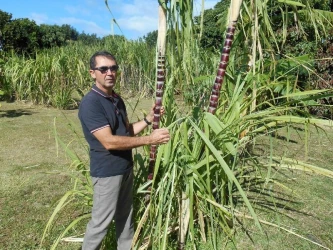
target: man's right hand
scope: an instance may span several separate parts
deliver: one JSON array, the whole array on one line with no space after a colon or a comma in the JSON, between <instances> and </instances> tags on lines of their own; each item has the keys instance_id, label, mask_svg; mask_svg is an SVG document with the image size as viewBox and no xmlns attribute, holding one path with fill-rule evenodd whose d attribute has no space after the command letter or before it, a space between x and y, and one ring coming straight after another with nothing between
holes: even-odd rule
<instances>
[{"instance_id":1,"label":"man's right hand","mask_svg":"<svg viewBox=\"0 0 333 250\"><path fill-rule=\"evenodd\" d=\"M166 144L170 139L170 135L168 129L164 128L159 128L161 129L155 129L149 136L151 140L151 143L149 143L153 145Z\"/></svg>"}]
</instances>

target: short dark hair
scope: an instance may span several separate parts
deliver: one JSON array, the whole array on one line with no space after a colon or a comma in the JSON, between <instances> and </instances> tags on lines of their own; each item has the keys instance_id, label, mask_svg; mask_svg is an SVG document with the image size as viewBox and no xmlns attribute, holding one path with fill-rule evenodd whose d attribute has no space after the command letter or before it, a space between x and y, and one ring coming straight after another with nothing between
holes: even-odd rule
<instances>
[{"instance_id":1,"label":"short dark hair","mask_svg":"<svg viewBox=\"0 0 333 250\"><path fill-rule=\"evenodd\" d=\"M112 54L107 51L98 51L96 52L91 56L90 61L90 69L94 69L96 66L96 57L101 56L105 57L112 60L117 64L116 58Z\"/></svg>"}]
</instances>

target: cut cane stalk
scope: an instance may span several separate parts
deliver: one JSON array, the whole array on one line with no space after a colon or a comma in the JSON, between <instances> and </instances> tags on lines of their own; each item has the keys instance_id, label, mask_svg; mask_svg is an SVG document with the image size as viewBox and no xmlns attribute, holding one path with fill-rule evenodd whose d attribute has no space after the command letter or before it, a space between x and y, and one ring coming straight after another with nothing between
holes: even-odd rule
<instances>
[{"instance_id":1,"label":"cut cane stalk","mask_svg":"<svg viewBox=\"0 0 333 250\"><path fill-rule=\"evenodd\" d=\"M209 105L208 112L215 114L218 103L221 88L224 80L226 69L228 65L229 57L232 44L233 40L238 17L240 12L240 7L242 3L242 0L232 0L230 5L229 16L229 22L228 26L225 40L223 48L221 55L219 67L217 73L210 97L210 101Z\"/></svg>"},{"instance_id":2,"label":"cut cane stalk","mask_svg":"<svg viewBox=\"0 0 333 250\"><path fill-rule=\"evenodd\" d=\"M148 218L148 215L150 207L150 203L149 203L145 210L145 211L143 215L138 224L137 228L133 237L132 243L132 247L133 249L136 244L139 236L139 234L142 228L146 222Z\"/></svg>"},{"instance_id":3,"label":"cut cane stalk","mask_svg":"<svg viewBox=\"0 0 333 250\"><path fill-rule=\"evenodd\" d=\"M163 90L163 88L165 80L165 57L161 55L161 50L159 53L157 67L157 77L155 103L154 116L152 125L153 129L154 130L159 128L160 118L160 110L162 106ZM149 167L149 171L148 180L152 180L153 179L155 163L156 162L157 146L155 145L151 145L150 152Z\"/></svg>"},{"instance_id":4,"label":"cut cane stalk","mask_svg":"<svg viewBox=\"0 0 333 250\"><path fill-rule=\"evenodd\" d=\"M182 195L181 200L180 217L179 220L180 220L179 227L180 227L179 238L179 244L178 248L181 250L185 248L185 241L188 229L190 218L190 200L183 191Z\"/></svg>"},{"instance_id":5,"label":"cut cane stalk","mask_svg":"<svg viewBox=\"0 0 333 250\"><path fill-rule=\"evenodd\" d=\"M226 37L221 56L221 58L216 78L212 90L210 98L210 104L208 110L209 113L215 114L218 103L219 97L229 59L229 57L237 21L240 11L240 7L243 0L232 0L231 3L229 13L230 13L229 18L229 22ZM185 198L183 197L181 201L180 230L179 240L180 239L179 245L179 249L184 249L185 245L185 239L187 232L188 228L189 216L189 198Z\"/></svg>"},{"instance_id":6,"label":"cut cane stalk","mask_svg":"<svg viewBox=\"0 0 333 250\"><path fill-rule=\"evenodd\" d=\"M152 126L153 130L158 129L160 122L160 111L162 106L163 96L163 88L165 81L165 58L166 24L166 10L160 3L159 8L159 20L158 29L157 52L158 56L157 61L157 77L155 99L155 105L153 122ZM149 169L148 176L148 180L152 180L154 176L154 171L156 159L157 149L157 145L151 145L150 150ZM150 192L146 196L146 200L149 200L150 196ZM151 190L151 187L148 188Z\"/></svg>"}]
</instances>

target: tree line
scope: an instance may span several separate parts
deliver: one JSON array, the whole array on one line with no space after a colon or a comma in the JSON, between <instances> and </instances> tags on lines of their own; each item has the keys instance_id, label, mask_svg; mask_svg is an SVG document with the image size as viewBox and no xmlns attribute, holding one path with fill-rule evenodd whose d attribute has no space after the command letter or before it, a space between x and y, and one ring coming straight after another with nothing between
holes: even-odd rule
<instances>
[{"instance_id":1,"label":"tree line","mask_svg":"<svg viewBox=\"0 0 333 250\"><path fill-rule=\"evenodd\" d=\"M57 46L63 46L73 41L81 41L86 44L101 40L94 34L79 33L75 28L67 24L61 25L50 25L44 24L38 25L32 20L25 18L12 19L12 14L0 10L0 50L7 52L13 51L18 54L33 54L39 49L45 49Z\"/></svg>"},{"instance_id":2,"label":"tree line","mask_svg":"<svg viewBox=\"0 0 333 250\"><path fill-rule=\"evenodd\" d=\"M300 0L288 5L284 4L285 12L284 12L281 3L277 1L271 1L266 5L269 10L271 26L275 35L275 41L268 35L265 51L269 51L269 46L275 46L279 47L279 52L274 55L277 59L287 57L293 57L307 55L313 60L311 65L319 78L309 79L309 72L297 72L298 77L297 84L304 89L323 89L332 88L333 84L333 66L332 62L333 40L333 0ZM99 38L94 34L80 33L68 24L60 25L48 25L44 24L38 25L33 21L26 18L12 19L12 14L0 10L0 51L10 52L12 51L19 55L34 55L38 50L64 46L77 41L90 45L99 42L106 42L110 36ZM221 48L223 36L225 29L225 22L230 0L224 0L218 2L213 8L205 10L202 16L196 16L193 21L194 25L193 31L199 42L200 47L206 51L216 54ZM156 47L157 35L156 30L137 40L150 48ZM307 17L304 5L312 11L312 18ZM292 12L293 8L303 8L296 17ZM316 26L312 25L313 20L318 18L324 20ZM332 104L333 100L327 97L324 104ZM118 40L126 40L125 36L116 36ZM260 28L260 33L268 31ZM316 10L316 15L313 14L313 10ZM263 57L270 56L264 53ZM302 19L302 25L298 20ZM282 20L289 20L287 23ZM288 26L284 30L284 25Z\"/></svg>"}]
</instances>

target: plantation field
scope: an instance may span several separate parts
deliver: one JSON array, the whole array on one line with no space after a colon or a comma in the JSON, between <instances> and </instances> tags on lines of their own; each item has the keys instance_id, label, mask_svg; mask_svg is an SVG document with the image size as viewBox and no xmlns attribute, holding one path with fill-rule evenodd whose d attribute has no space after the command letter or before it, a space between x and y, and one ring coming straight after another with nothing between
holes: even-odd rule
<instances>
[{"instance_id":1,"label":"plantation field","mask_svg":"<svg viewBox=\"0 0 333 250\"><path fill-rule=\"evenodd\" d=\"M11 103L1 102L0 113L0 165L0 249L38 249L45 226L54 209L55 203L74 185L67 173L74 173L70 166L71 162L64 150L56 142L54 133L55 129L64 142L76 151L82 160L88 161L85 145L78 138L82 138L81 130L77 116L77 110L70 110L62 111L57 109L31 105L26 103ZM267 207L276 208L282 213L270 212L257 210L259 218L268 222L273 221L278 221L282 227L320 244L329 249L333 249L333 194L332 190L333 179L309 172L305 173L295 170L277 171L273 168L270 174L285 185L283 194L278 192L273 192L276 197L275 202L270 202L270 197L261 203ZM272 137L264 136L257 138L252 154L264 155L271 147L276 151L276 156L287 156L311 163L326 169L333 170L333 156L332 152L333 130L327 128L324 132L319 130L311 129L307 142L303 140L304 129L300 128L292 130L289 142L285 139L287 131L280 131ZM239 249L323 249L310 242L271 226L263 225L264 234L260 233L251 220L238 217L236 239ZM66 216L60 217L53 229L52 234L43 244L42 249L48 249L52 242L64 228L69 219L74 218L80 210L74 204L66 209ZM136 110L139 118L143 117L142 110L147 111L151 104L151 100L141 100ZM78 249L79 243L62 243L58 249ZM213 249L209 243L198 242L198 249ZM77 227L73 234L80 235L84 230L84 223ZM132 121L138 120L137 116L132 116L131 108L127 108ZM242 233L240 223L244 223L247 233ZM271 184L266 186L266 190L269 194L272 188ZM228 244L227 249L233 249L232 244ZM288 196L284 195L288 186ZM133 99L128 105L136 103Z\"/></svg>"}]
</instances>

